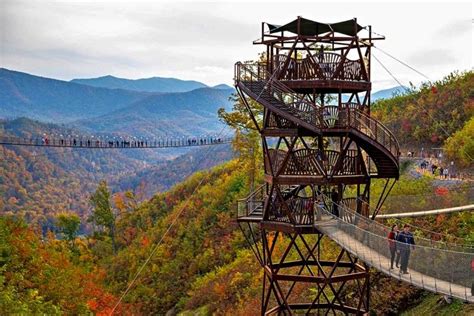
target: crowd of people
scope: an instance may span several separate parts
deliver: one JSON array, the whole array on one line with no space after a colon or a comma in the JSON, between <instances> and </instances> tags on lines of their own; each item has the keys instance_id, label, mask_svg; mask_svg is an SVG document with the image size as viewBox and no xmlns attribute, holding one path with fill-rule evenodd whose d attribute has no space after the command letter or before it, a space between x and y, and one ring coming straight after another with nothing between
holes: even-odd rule
<instances>
[{"instance_id":1,"label":"crowd of people","mask_svg":"<svg viewBox=\"0 0 474 316\"><path fill-rule=\"evenodd\" d=\"M441 179L449 179L453 178L453 174L451 173L449 167L446 165L442 166L444 165L439 166L433 162L432 163L426 160L424 160L420 162L419 166L419 170L423 173L429 173L436 177L440 178Z\"/></svg>"},{"instance_id":2,"label":"crowd of people","mask_svg":"<svg viewBox=\"0 0 474 316\"><path fill-rule=\"evenodd\" d=\"M190 138L177 138L150 140L147 139L143 140L124 140L122 139L118 140L91 138L78 138L80 139L72 138L55 138L51 139L45 136L40 138L32 139L11 139L11 141L9 142L33 145L54 146L80 147L121 148L143 148L166 147L194 146L203 145L208 145L222 143L226 141L225 139L218 137L204 137L198 138L194 137Z\"/></svg>"}]
</instances>

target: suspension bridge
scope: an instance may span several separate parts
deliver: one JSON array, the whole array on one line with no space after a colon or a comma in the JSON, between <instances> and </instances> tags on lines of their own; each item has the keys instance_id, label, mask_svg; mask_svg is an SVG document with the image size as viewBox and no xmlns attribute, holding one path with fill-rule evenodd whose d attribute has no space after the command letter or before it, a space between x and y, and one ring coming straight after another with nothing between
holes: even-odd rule
<instances>
[{"instance_id":1,"label":"suspension bridge","mask_svg":"<svg viewBox=\"0 0 474 316\"><path fill-rule=\"evenodd\" d=\"M319 210L322 214L321 219L315 225L318 229L336 242L345 249L373 268L393 278L432 292L457 298L467 302L474 303L474 295L471 291L474 281L474 273L472 269L472 263L474 259L474 248L458 244L452 244L415 237L415 245L408 246L409 255L408 274L404 274L397 269L392 269L389 241L387 237L390 228L360 215L343 205L339 205L339 216L334 215L329 211L328 204ZM408 249L406 244L396 241L396 249Z\"/></svg>"},{"instance_id":2,"label":"suspension bridge","mask_svg":"<svg viewBox=\"0 0 474 316\"><path fill-rule=\"evenodd\" d=\"M231 143L233 137L225 136L180 137L150 139L143 139L135 137L99 137L91 137L85 136L73 138L59 138L37 137L30 137L26 138L18 137L0 136L0 145L26 146L43 147L89 148L92 149L134 149L139 148L146 149L165 148L188 147L218 145Z\"/></svg>"}]
</instances>

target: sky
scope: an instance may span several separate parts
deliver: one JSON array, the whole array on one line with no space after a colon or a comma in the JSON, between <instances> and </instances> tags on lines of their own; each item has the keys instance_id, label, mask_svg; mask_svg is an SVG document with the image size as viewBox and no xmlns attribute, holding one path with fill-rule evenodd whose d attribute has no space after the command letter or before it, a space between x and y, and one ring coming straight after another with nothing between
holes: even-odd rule
<instances>
[{"instance_id":1,"label":"sky","mask_svg":"<svg viewBox=\"0 0 474 316\"><path fill-rule=\"evenodd\" d=\"M380 48L410 65L424 74L431 80L437 80L455 70L472 70L473 60L473 9L471 1L457 2L402 1L394 2L357 2L347 3L335 1L328 2L312 1L308 2L244 1L234 2L146 1L8 0L0 0L0 67L63 80L111 75L131 79L159 76L201 81L209 85L224 83L232 85L233 66L236 61L254 59L265 47L251 43L260 36L261 22L284 24L293 20L298 16L322 22L332 23L357 17L359 24L372 26L374 32L385 35L386 40L376 43ZM407 85L412 81L415 85L426 79L375 49L374 53L402 84ZM374 91L398 85L396 81L378 64L374 62L372 74Z\"/></svg>"}]
</instances>

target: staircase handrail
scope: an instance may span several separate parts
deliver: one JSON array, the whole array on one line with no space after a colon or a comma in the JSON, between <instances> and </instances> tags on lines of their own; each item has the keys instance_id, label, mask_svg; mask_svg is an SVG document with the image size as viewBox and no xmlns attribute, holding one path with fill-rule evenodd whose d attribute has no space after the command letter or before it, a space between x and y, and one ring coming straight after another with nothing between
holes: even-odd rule
<instances>
[{"instance_id":1,"label":"staircase handrail","mask_svg":"<svg viewBox=\"0 0 474 316\"><path fill-rule=\"evenodd\" d=\"M318 122L323 128L324 124L324 107L319 107L298 95L295 92L272 76L265 68L264 64L252 62L237 62L235 65L235 78L236 82L240 81L245 82L262 82L265 86L270 88L273 93L280 94L294 99L291 103L284 100L279 100L287 104L297 104L304 103L308 105L314 110L314 114L310 118L311 123L318 127ZM339 117L339 122L338 127L343 127L352 128L363 133L370 138L389 150L390 153L398 160L400 153L398 141L392 132L383 124L362 111L358 109L352 109L346 106L346 120L342 119L341 111ZM369 133L364 133L360 126L368 127ZM301 111L297 107L293 107L302 113L306 114L309 112ZM379 129L382 133L377 133Z\"/></svg>"}]
</instances>

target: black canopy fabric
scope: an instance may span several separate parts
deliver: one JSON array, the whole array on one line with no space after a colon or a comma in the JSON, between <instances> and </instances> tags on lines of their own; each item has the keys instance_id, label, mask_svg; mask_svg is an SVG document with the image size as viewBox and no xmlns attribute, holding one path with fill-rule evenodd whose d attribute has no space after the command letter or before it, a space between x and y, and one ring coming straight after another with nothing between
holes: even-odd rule
<instances>
[{"instance_id":1,"label":"black canopy fabric","mask_svg":"<svg viewBox=\"0 0 474 316\"><path fill-rule=\"evenodd\" d=\"M341 33L347 35L353 36L357 34L363 27L358 24L355 24L355 20L348 20L336 23L331 23L331 24L314 21L303 18L300 18L300 30L299 35L310 36L314 36L325 33L330 32L334 32ZM281 26L267 23L270 33L274 33L278 32L287 31L298 34L298 19L295 20L285 25Z\"/></svg>"}]
</instances>

